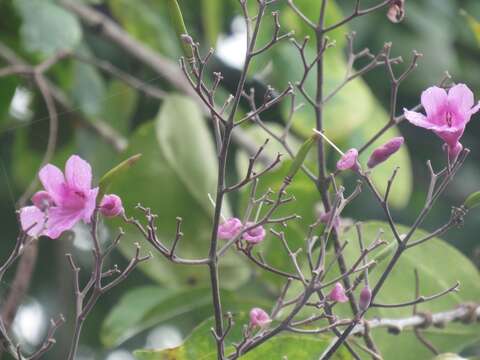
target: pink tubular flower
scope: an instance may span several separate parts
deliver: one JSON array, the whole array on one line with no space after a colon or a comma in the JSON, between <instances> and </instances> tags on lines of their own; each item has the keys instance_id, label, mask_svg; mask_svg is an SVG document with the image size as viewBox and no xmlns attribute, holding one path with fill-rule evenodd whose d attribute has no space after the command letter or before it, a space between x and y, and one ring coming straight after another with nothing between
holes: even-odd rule
<instances>
[{"instance_id":1,"label":"pink tubular flower","mask_svg":"<svg viewBox=\"0 0 480 360\"><path fill-rule=\"evenodd\" d=\"M367 165L370 169L385 161L392 155L398 151L404 142L404 137L396 137L379 147L374 150L368 160Z\"/></svg>"},{"instance_id":2,"label":"pink tubular flower","mask_svg":"<svg viewBox=\"0 0 480 360\"><path fill-rule=\"evenodd\" d=\"M372 296L372 293L369 287L367 286L366 286L361 290L359 298L359 307L361 311L363 311L367 310L370 305L371 300Z\"/></svg>"},{"instance_id":3,"label":"pink tubular flower","mask_svg":"<svg viewBox=\"0 0 480 360\"><path fill-rule=\"evenodd\" d=\"M120 215L124 212L124 210L121 199L120 197L114 194L107 194L109 195L104 195L100 204L100 211L104 216L109 217L114 217Z\"/></svg>"},{"instance_id":4,"label":"pink tubular flower","mask_svg":"<svg viewBox=\"0 0 480 360\"><path fill-rule=\"evenodd\" d=\"M237 218L229 218L223 223L219 225L218 230L218 238L224 240L228 240L233 238L238 235L241 230L242 226L243 226L241 221Z\"/></svg>"},{"instance_id":5,"label":"pink tubular flower","mask_svg":"<svg viewBox=\"0 0 480 360\"><path fill-rule=\"evenodd\" d=\"M347 151L336 164L337 169L341 171L350 169L350 170L354 171L358 171L359 169L358 158L358 150L354 148L352 148Z\"/></svg>"},{"instance_id":6,"label":"pink tubular flower","mask_svg":"<svg viewBox=\"0 0 480 360\"><path fill-rule=\"evenodd\" d=\"M472 115L480 110L480 103L474 106L474 96L471 90L465 84L457 84L447 91L441 88L434 86L429 88L422 93L421 98L421 102L427 115L404 109L406 119L414 125L431 130L445 142L448 148L449 158L453 158L456 151L458 156L459 140L463 134L466 126L470 120Z\"/></svg>"},{"instance_id":7,"label":"pink tubular flower","mask_svg":"<svg viewBox=\"0 0 480 360\"><path fill-rule=\"evenodd\" d=\"M259 308L252 308L250 312L250 326L253 327L257 326L259 327L263 327L267 325L272 321L270 317L263 309Z\"/></svg>"},{"instance_id":8,"label":"pink tubular flower","mask_svg":"<svg viewBox=\"0 0 480 360\"><path fill-rule=\"evenodd\" d=\"M38 236L45 235L53 239L58 238L63 232L72 228L78 221L82 220L86 223L90 223L91 217L95 208L98 188L91 188L92 178L92 173L90 165L78 156L73 154L67 161L65 168L65 176L57 166L46 164L39 172L39 178L45 190L35 194L32 199L34 205L23 207L20 211L21 228L31 236Z\"/></svg>"},{"instance_id":9,"label":"pink tubular flower","mask_svg":"<svg viewBox=\"0 0 480 360\"><path fill-rule=\"evenodd\" d=\"M266 231L264 227L260 225L247 231L242 235L243 239L252 244L256 244L262 242L264 239L266 235ZM246 226L249 227L253 225L253 223L247 223Z\"/></svg>"},{"instance_id":10,"label":"pink tubular flower","mask_svg":"<svg viewBox=\"0 0 480 360\"><path fill-rule=\"evenodd\" d=\"M327 297L328 300L337 302L342 303L344 303L348 301L348 297L346 296L344 287L343 286L340 282L337 282L334 286L330 292Z\"/></svg>"}]
</instances>

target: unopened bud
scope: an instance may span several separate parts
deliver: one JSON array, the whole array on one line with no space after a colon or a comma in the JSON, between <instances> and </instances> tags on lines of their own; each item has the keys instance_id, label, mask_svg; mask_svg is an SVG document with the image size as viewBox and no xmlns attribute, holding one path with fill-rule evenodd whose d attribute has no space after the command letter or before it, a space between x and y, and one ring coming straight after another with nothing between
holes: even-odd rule
<instances>
[{"instance_id":1,"label":"unopened bud","mask_svg":"<svg viewBox=\"0 0 480 360\"><path fill-rule=\"evenodd\" d=\"M358 157L358 150L354 148L352 148L347 151L336 164L337 169L341 171L346 170L358 171L360 167L359 168Z\"/></svg>"},{"instance_id":2,"label":"unopened bud","mask_svg":"<svg viewBox=\"0 0 480 360\"><path fill-rule=\"evenodd\" d=\"M346 296L344 287L343 286L340 282L337 282L334 286L330 292L327 297L328 300L337 302L342 303L344 303L348 301L348 297Z\"/></svg>"},{"instance_id":3,"label":"unopened bud","mask_svg":"<svg viewBox=\"0 0 480 360\"><path fill-rule=\"evenodd\" d=\"M109 217L114 217L119 215L123 213L124 211L123 205L120 197L114 194L109 194L104 196L100 204L100 211L104 216Z\"/></svg>"},{"instance_id":4,"label":"unopened bud","mask_svg":"<svg viewBox=\"0 0 480 360\"><path fill-rule=\"evenodd\" d=\"M369 287L367 286L365 286L360 293L359 302L359 309L362 311L366 311L370 305L371 300L372 296L372 293Z\"/></svg>"},{"instance_id":5,"label":"unopened bud","mask_svg":"<svg viewBox=\"0 0 480 360\"><path fill-rule=\"evenodd\" d=\"M218 226L218 238L224 240L228 240L233 238L238 235L242 228L242 222L237 218L230 218Z\"/></svg>"},{"instance_id":6,"label":"unopened bud","mask_svg":"<svg viewBox=\"0 0 480 360\"><path fill-rule=\"evenodd\" d=\"M242 235L243 239L252 244L257 244L263 241L266 235L266 231L264 227L260 225L259 225L247 231ZM249 227L253 225L253 223L247 223L246 226Z\"/></svg>"},{"instance_id":7,"label":"unopened bud","mask_svg":"<svg viewBox=\"0 0 480 360\"><path fill-rule=\"evenodd\" d=\"M404 142L404 137L395 137L373 151L369 159L368 158L367 167L372 168L385 161L391 156L398 151Z\"/></svg>"},{"instance_id":8,"label":"unopened bud","mask_svg":"<svg viewBox=\"0 0 480 360\"><path fill-rule=\"evenodd\" d=\"M263 327L267 325L272 321L270 317L263 309L259 308L252 308L250 312L250 326L253 327Z\"/></svg>"}]
</instances>

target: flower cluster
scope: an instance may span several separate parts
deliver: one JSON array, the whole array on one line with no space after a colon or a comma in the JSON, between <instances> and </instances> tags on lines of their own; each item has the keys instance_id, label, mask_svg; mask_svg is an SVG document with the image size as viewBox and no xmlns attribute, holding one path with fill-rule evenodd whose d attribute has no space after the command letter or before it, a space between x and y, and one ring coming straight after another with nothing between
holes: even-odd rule
<instances>
[{"instance_id":1,"label":"flower cluster","mask_svg":"<svg viewBox=\"0 0 480 360\"><path fill-rule=\"evenodd\" d=\"M92 187L92 172L90 164L78 156L74 155L67 160L64 173L57 167L51 164L46 165L39 171L39 178L43 186L44 190L39 191L32 196L33 205L20 208L20 220L22 228L29 235L34 237L47 236L56 240L63 232L72 229L80 220L87 224L91 222L91 218L96 206L99 187ZM124 212L121 200L117 195L110 194L103 197L99 208L100 212L106 216L117 216Z\"/></svg>"}]
</instances>

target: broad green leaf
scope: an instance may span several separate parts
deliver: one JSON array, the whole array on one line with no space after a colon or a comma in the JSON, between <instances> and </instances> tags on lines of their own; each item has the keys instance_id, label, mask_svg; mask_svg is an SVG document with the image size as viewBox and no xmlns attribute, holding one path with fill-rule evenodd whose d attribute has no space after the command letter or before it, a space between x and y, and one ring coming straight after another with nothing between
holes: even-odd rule
<instances>
[{"instance_id":1,"label":"broad green leaf","mask_svg":"<svg viewBox=\"0 0 480 360\"><path fill-rule=\"evenodd\" d=\"M156 132L159 144L167 162L197 201L205 207L206 212L214 212L208 200L208 194L214 197L216 193L217 173L218 165L212 136L205 124L200 109L194 101L184 96L172 95L166 99L157 117L156 126Z\"/></svg>"},{"instance_id":2,"label":"broad green leaf","mask_svg":"<svg viewBox=\"0 0 480 360\"><path fill-rule=\"evenodd\" d=\"M126 340L147 329L166 321L182 316L187 316L198 323L211 316L212 312L212 297L210 288L170 289L148 286L131 289L125 294L107 316L102 326L100 337L103 344L107 347L117 346ZM257 306L269 305L265 300L248 298L227 290L221 290L223 307L228 311L234 312L241 311L247 311L250 307Z\"/></svg>"},{"instance_id":3,"label":"broad green leaf","mask_svg":"<svg viewBox=\"0 0 480 360\"><path fill-rule=\"evenodd\" d=\"M480 297L480 274L468 258L450 245L438 238L434 238L423 244L406 251L402 256L376 298L375 302L385 304L393 304L408 301L414 299L414 269L418 269L420 280L420 294L427 296L440 292L454 285L456 281L460 281L460 291L419 305L418 311L438 312L452 309L460 304L470 302L477 302ZM431 356L428 350L418 342L411 329L407 329L395 337L391 335L384 329L375 329L373 333L383 354L387 355L389 360L413 360L427 358ZM480 339L480 324L465 325L460 323L450 323L443 329L432 327L422 331L428 339L442 352L458 352L474 341ZM380 228L385 231L384 239L390 242L395 242L387 224L379 222L368 222L363 225L363 237L367 245L375 239ZM399 318L411 316L412 312L411 306L393 309L379 308L372 308L367 314L367 318L379 317L394 318ZM345 251L346 259L350 264L358 256L359 250L354 229L343 235L344 240L351 240ZM389 263L384 260L377 265L370 273L370 280L373 285ZM414 235L412 241L426 235L425 231L418 230ZM406 233L408 229L404 226L398 226L400 234Z\"/></svg>"},{"instance_id":4,"label":"broad green leaf","mask_svg":"<svg viewBox=\"0 0 480 360\"><path fill-rule=\"evenodd\" d=\"M75 62L74 67L73 81L71 90L73 99L85 115L89 117L94 117L99 115L103 106L102 102L105 98L106 90L105 84L100 74L96 68L90 65L79 62Z\"/></svg>"},{"instance_id":5,"label":"broad green leaf","mask_svg":"<svg viewBox=\"0 0 480 360\"><path fill-rule=\"evenodd\" d=\"M15 0L14 3L23 20L20 32L23 44L28 51L35 52L40 52L46 57L50 56L61 50L72 50L78 45L82 37L82 31L80 23L74 15L60 7L51 1L45 0L41 1Z\"/></svg>"},{"instance_id":6,"label":"broad green leaf","mask_svg":"<svg viewBox=\"0 0 480 360\"><path fill-rule=\"evenodd\" d=\"M316 336L306 336L280 335L271 339L267 342L243 356L242 359L254 360L255 359L282 359L287 356L290 359L315 359L319 357L329 343L328 338ZM199 325L180 347L162 350L138 350L134 353L138 360L165 360L169 359L184 360L213 360L217 358L215 342L211 333L211 329L214 323L212 318ZM241 338L242 325L248 323L248 317L243 313L239 314L234 314L235 325L226 340L226 350L227 354L233 350L231 344L240 340ZM338 360L351 358L342 348L332 359Z\"/></svg>"}]
</instances>

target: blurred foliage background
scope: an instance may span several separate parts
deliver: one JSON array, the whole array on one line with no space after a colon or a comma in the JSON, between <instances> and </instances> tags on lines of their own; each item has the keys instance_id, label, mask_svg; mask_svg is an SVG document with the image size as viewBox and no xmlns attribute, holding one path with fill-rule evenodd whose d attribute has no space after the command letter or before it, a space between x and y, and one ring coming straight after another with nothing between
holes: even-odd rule
<instances>
[{"instance_id":1,"label":"blurred foliage background","mask_svg":"<svg viewBox=\"0 0 480 360\"><path fill-rule=\"evenodd\" d=\"M139 201L159 212L159 230L165 238L175 233L175 216L184 216L187 239L180 250L187 255L206 252L204 238L208 237L212 209L205 194L214 192L216 162L211 131L195 103L176 92L172 85L135 58L101 36L101 29L83 26L79 18L52 0L0 0L0 41L29 63L37 64L61 50L71 50L83 56L106 60L125 72L169 93L165 100L151 98L90 65L68 57L48 71L49 78L60 87L71 101L73 109L59 109L60 128L57 148L53 162L60 166L71 153L77 153L91 162L97 179L106 171L129 154L141 152L145 155L134 173L120 180L114 190L124 199L128 214ZM208 316L210 295L205 286L205 273L171 267L160 259L156 259L102 299L87 322L82 338L81 359L130 360L130 350L143 347L165 347L178 344L196 324ZM480 3L476 0L406 0L407 17L401 24L390 24L383 11L354 21L348 26L357 33L355 44L356 50L366 47L377 53L386 41L393 43L392 54L404 57L407 64L413 49L423 53L418 69L400 87L398 109L416 105L422 90L439 81L447 69L456 82L465 82L480 96L480 33L474 19L480 19ZM35 86L26 77L13 76L0 79L0 184L1 254L8 254L18 231L15 214L15 203L37 172L48 138L48 114ZM49 318L62 311L69 318L73 303L70 272L63 254L70 251L77 257L87 275L90 258L88 233L84 227L79 226L58 241L42 240L36 269L29 292L15 320L13 331L26 344L33 347L42 339ZM385 122L389 99L389 83L382 67L344 88L326 110L327 132L343 149L361 144ZM239 8L235 0L180 0L189 31L205 50L212 46L219 46L210 68L224 73L223 93L231 92L239 75L239 55L242 49L242 27L239 23ZM407 148L376 176L383 181L396 163L402 167L394 195L394 215L400 224L409 224L422 207L427 185L426 159L439 165L444 159L440 142L434 135L403 122L398 129L406 139ZM112 19L138 41L175 62L182 55L164 0L83 0L84 4L91 6ZM459 205L467 195L479 187L480 122L477 115L468 126L463 142L472 152L462 171L422 227L430 229L447 221L452 205ZM270 304L267 300L276 284L274 280L266 279L268 285L246 284L248 279L257 277L241 258L230 256L221 271L225 287L224 298L230 309L243 310L255 305ZM249 82L261 96L269 83L279 91L290 81L298 80L299 59L292 45L286 41L255 63ZM478 238L480 215L479 211L469 214L465 226L448 234L446 240L480 266L480 245ZM344 51L346 28L331 34L338 44L327 58L327 88L332 89L343 76L345 68ZM378 206L363 195L346 210L345 215L357 220L384 219ZM128 149L120 153L84 125L88 122L107 124L129 143ZM298 192L305 224L314 217L317 200L299 179ZM280 3L282 30L294 29L299 39L309 31ZM306 110L295 114L294 132L299 144L311 127L312 116ZM48 359L63 359L72 327L67 323ZM288 108L281 105L265 114L264 120L276 130L284 124ZM233 180L245 164L245 153L235 145L228 176ZM354 1L338 0L336 6L331 2L329 12L330 22L350 12ZM231 198L227 212L238 213L244 204L244 194ZM101 230L106 242L114 235L116 223L108 222ZM297 1L308 14L316 14L317 1ZM246 132L259 143L266 137L257 128L245 128ZM7 294L14 274L12 269L1 285L1 294ZM121 252L130 253L135 236L128 233ZM279 180L274 174L262 184L265 188ZM125 258L117 253L111 263L126 264ZM262 40L268 39L271 26L267 21ZM301 226L289 230L293 236L302 230ZM240 287L245 296L241 298L233 291ZM455 263L444 271L456 273ZM282 262L272 254L270 262ZM4 57L0 56L0 65L7 65ZM364 7L376 3L364 0Z\"/></svg>"}]
</instances>

